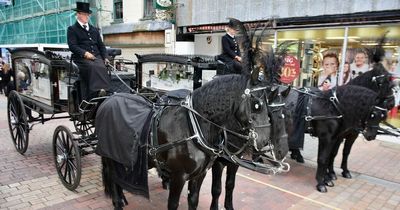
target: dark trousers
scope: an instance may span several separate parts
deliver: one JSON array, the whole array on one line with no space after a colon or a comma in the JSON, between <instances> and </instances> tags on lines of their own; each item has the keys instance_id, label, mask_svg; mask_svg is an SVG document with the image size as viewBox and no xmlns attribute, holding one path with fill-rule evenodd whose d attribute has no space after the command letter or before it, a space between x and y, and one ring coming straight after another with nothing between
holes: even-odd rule
<instances>
[{"instance_id":1,"label":"dark trousers","mask_svg":"<svg viewBox=\"0 0 400 210\"><path fill-rule=\"evenodd\" d=\"M80 59L73 59L79 69L79 73L81 78L81 91L83 99L89 99L97 96L99 90L102 89L109 91L110 89L110 78L107 72L107 69L102 58L98 58L94 60Z\"/></svg>"},{"instance_id":2,"label":"dark trousers","mask_svg":"<svg viewBox=\"0 0 400 210\"><path fill-rule=\"evenodd\" d=\"M224 74L241 74L242 72L242 67L241 63L236 60L232 60L228 61L222 61L225 63L225 67L223 72L221 73Z\"/></svg>"}]
</instances>

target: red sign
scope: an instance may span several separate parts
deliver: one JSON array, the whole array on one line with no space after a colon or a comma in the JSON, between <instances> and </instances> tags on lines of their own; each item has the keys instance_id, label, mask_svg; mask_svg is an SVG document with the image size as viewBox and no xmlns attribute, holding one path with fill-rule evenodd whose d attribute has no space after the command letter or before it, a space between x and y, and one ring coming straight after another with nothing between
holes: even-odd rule
<instances>
[{"instance_id":1,"label":"red sign","mask_svg":"<svg viewBox=\"0 0 400 210\"><path fill-rule=\"evenodd\" d=\"M283 68L282 67L281 78L281 82L287 84L288 84L294 81L300 74L300 64L296 57L289 55L285 57L285 64Z\"/></svg>"}]
</instances>

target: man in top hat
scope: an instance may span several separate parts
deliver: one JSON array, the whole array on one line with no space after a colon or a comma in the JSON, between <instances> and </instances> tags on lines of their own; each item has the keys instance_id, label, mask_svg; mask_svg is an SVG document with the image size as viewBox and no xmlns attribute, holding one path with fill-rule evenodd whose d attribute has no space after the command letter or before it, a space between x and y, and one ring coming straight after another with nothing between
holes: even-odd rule
<instances>
[{"instance_id":1,"label":"man in top hat","mask_svg":"<svg viewBox=\"0 0 400 210\"><path fill-rule=\"evenodd\" d=\"M241 63L242 59L240 55L240 50L235 36L237 32L234 26L232 21L229 21L228 25L226 28L226 33L222 38L222 48L223 52L218 58L225 62L232 72L227 72L230 73L235 73L240 74L242 69L242 67Z\"/></svg>"},{"instance_id":2,"label":"man in top hat","mask_svg":"<svg viewBox=\"0 0 400 210\"><path fill-rule=\"evenodd\" d=\"M102 40L99 30L92 25L88 23L90 15L93 12L88 8L90 7L89 3L80 2L76 2L76 14L77 20L75 24L68 27L67 34L68 45L71 52L73 60L79 68L80 75L82 79L81 81L81 85L83 97L81 98L88 100L94 97L102 96L106 95L106 91L108 91L110 87L110 78L107 72L105 65L108 62L106 49Z\"/></svg>"}]
</instances>

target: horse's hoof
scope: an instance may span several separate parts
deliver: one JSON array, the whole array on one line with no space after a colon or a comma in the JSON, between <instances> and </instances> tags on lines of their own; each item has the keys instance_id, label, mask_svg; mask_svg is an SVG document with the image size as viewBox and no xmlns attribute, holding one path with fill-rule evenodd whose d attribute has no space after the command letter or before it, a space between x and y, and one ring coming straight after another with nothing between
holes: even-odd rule
<instances>
[{"instance_id":1,"label":"horse's hoof","mask_svg":"<svg viewBox=\"0 0 400 210\"><path fill-rule=\"evenodd\" d=\"M329 187L334 187L334 182L331 180L325 180L325 185Z\"/></svg>"},{"instance_id":2,"label":"horse's hoof","mask_svg":"<svg viewBox=\"0 0 400 210\"><path fill-rule=\"evenodd\" d=\"M337 176L336 176L335 172L332 172L328 173L329 178L332 180L337 180Z\"/></svg>"},{"instance_id":3,"label":"horse's hoof","mask_svg":"<svg viewBox=\"0 0 400 210\"><path fill-rule=\"evenodd\" d=\"M300 163L304 163L304 159L302 155L300 154L299 154L296 159L297 162Z\"/></svg>"},{"instance_id":4,"label":"horse's hoof","mask_svg":"<svg viewBox=\"0 0 400 210\"><path fill-rule=\"evenodd\" d=\"M163 189L168 190L169 186L169 182L167 181L162 181L162 185Z\"/></svg>"},{"instance_id":5,"label":"horse's hoof","mask_svg":"<svg viewBox=\"0 0 400 210\"><path fill-rule=\"evenodd\" d=\"M352 177L350 172L348 171L343 171L342 174L343 177L349 179L353 178Z\"/></svg>"},{"instance_id":6,"label":"horse's hoof","mask_svg":"<svg viewBox=\"0 0 400 210\"><path fill-rule=\"evenodd\" d=\"M325 185L320 185L319 183L316 187L318 191L322 193L326 193L327 191L327 187L326 189Z\"/></svg>"},{"instance_id":7,"label":"horse's hoof","mask_svg":"<svg viewBox=\"0 0 400 210\"><path fill-rule=\"evenodd\" d=\"M211 205L210 210L219 210L218 205Z\"/></svg>"},{"instance_id":8,"label":"horse's hoof","mask_svg":"<svg viewBox=\"0 0 400 210\"><path fill-rule=\"evenodd\" d=\"M231 206L232 207L225 207L225 210L233 210L235 209Z\"/></svg>"}]
</instances>

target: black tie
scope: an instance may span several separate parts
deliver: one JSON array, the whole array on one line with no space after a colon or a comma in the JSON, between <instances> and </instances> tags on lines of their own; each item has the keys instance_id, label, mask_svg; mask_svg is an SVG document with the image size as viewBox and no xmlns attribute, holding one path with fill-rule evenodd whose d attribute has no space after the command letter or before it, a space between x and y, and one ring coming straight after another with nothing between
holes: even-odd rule
<instances>
[{"instance_id":1,"label":"black tie","mask_svg":"<svg viewBox=\"0 0 400 210\"><path fill-rule=\"evenodd\" d=\"M83 27L87 32L87 26L85 25L83 25Z\"/></svg>"}]
</instances>

